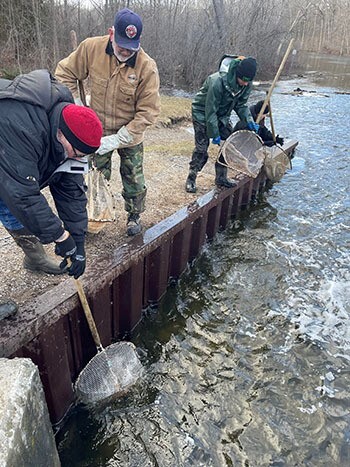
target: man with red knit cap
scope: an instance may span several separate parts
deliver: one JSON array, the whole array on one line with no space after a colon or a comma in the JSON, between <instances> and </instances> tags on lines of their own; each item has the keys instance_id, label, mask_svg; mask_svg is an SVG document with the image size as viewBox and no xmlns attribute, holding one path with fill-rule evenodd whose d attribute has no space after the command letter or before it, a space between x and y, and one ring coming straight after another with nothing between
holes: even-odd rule
<instances>
[{"instance_id":1,"label":"man with red knit cap","mask_svg":"<svg viewBox=\"0 0 350 467\"><path fill-rule=\"evenodd\" d=\"M94 158L94 163L109 181L111 174L111 158L115 149L120 157L120 171L123 187L122 195L127 213L127 234L132 237L141 231L140 215L145 209L146 188L143 170L143 141L146 128L155 123L160 110L159 77L156 62L140 47L140 42L143 26L140 16L126 7L116 14L113 27L109 28L109 35L88 38L83 41L74 52L58 63L55 73L56 77L71 90L76 102L80 102L77 81L88 77L91 90L91 108L95 110L103 123L104 133L101 146Z\"/></svg>"},{"instance_id":2,"label":"man with red knit cap","mask_svg":"<svg viewBox=\"0 0 350 467\"><path fill-rule=\"evenodd\" d=\"M88 169L87 155L96 151L100 145L103 131L101 123L93 110L75 105L71 93L66 87L59 83L45 70L36 70L30 73L18 76L12 81L0 80L0 220L6 229L25 253L24 267L31 270L55 274L65 272L68 258L72 261L67 273L77 278L82 275L86 266L84 244L87 227L86 197L83 175ZM55 253L64 258L59 266L47 256L41 243L45 244L55 242ZM41 190L49 186L57 210L58 217L51 209Z\"/></svg>"}]
</instances>

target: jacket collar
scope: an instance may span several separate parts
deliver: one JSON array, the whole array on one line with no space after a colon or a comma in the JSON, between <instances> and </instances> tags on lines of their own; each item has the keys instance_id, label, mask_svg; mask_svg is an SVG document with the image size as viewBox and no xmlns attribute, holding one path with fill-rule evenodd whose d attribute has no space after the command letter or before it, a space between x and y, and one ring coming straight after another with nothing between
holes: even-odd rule
<instances>
[{"instance_id":1,"label":"jacket collar","mask_svg":"<svg viewBox=\"0 0 350 467\"><path fill-rule=\"evenodd\" d=\"M138 52L137 51L134 55L125 62L122 63L126 65L126 66L134 68L135 66L137 56ZM105 51L108 55L115 57L119 64L120 63L115 56L114 53L111 41L108 38L108 42Z\"/></svg>"},{"instance_id":2,"label":"jacket collar","mask_svg":"<svg viewBox=\"0 0 350 467\"><path fill-rule=\"evenodd\" d=\"M49 116L51 133L51 156L52 160L56 166L60 165L64 161L65 157L64 149L62 145L57 138L57 133L59 126L59 119L62 111L64 107L70 104L70 102L63 102L65 103L60 103L54 106Z\"/></svg>"},{"instance_id":3,"label":"jacket collar","mask_svg":"<svg viewBox=\"0 0 350 467\"><path fill-rule=\"evenodd\" d=\"M234 72L234 74L230 76L230 80L227 73L224 73L221 75L224 86L228 92L230 92L234 97L238 96L244 92L246 88L251 87L251 83L250 82L248 86L239 86L236 79L236 75Z\"/></svg>"}]
</instances>

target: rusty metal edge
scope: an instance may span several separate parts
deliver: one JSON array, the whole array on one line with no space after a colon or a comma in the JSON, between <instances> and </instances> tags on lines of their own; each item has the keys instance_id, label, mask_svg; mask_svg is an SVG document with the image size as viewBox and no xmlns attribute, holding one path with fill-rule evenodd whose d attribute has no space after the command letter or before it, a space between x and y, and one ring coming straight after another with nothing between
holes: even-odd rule
<instances>
[{"instance_id":1,"label":"rusty metal edge","mask_svg":"<svg viewBox=\"0 0 350 467\"><path fill-rule=\"evenodd\" d=\"M248 177L243 176L235 188L222 190L214 189L197 199L192 203L182 208L172 215L146 230L143 234L136 237L124 245L118 246L112 255L105 255L93 264L92 271L85 274L83 279L84 288L91 291L87 296L93 296L103 287L111 283L131 266L147 256L164 242L172 238L184 228L184 224L193 222L202 215L204 211L208 211L214 206L233 194L246 184ZM25 304L13 319L0 322L0 357L9 357L36 337L48 326L67 314L79 305L77 293L72 279L68 279L43 294ZM293 140L286 143L284 150L291 154L299 142Z\"/></svg>"}]
</instances>

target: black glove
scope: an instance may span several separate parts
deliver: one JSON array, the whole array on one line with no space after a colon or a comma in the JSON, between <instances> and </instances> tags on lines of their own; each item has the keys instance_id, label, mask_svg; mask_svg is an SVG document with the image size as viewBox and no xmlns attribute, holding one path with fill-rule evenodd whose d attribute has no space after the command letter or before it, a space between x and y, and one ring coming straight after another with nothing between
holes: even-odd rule
<instances>
[{"instance_id":1,"label":"black glove","mask_svg":"<svg viewBox=\"0 0 350 467\"><path fill-rule=\"evenodd\" d=\"M276 143L280 145L283 145L284 143L284 138L283 138L278 135L276 137Z\"/></svg>"},{"instance_id":2,"label":"black glove","mask_svg":"<svg viewBox=\"0 0 350 467\"><path fill-rule=\"evenodd\" d=\"M74 254L71 258L72 263L70 267L68 269L69 273L68 271L69 276L73 276L76 280L77 279L84 273L86 265L86 259L85 254L84 243L77 243L76 254ZM64 260L63 263L66 261L68 260ZM62 267L61 264L60 267Z\"/></svg>"},{"instance_id":3,"label":"black glove","mask_svg":"<svg viewBox=\"0 0 350 467\"><path fill-rule=\"evenodd\" d=\"M86 264L84 245L84 242L76 244L72 236L70 234L67 239L61 242L57 242L55 248L55 254L64 258L64 259L60 264L60 268L63 269L67 268L68 262L69 257L71 264L68 268L68 274L76 279L80 277L84 272Z\"/></svg>"},{"instance_id":4,"label":"black glove","mask_svg":"<svg viewBox=\"0 0 350 467\"><path fill-rule=\"evenodd\" d=\"M56 242L55 250L55 254L64 258L70 257L76 253L77 246L73 238L69 235L66 240L65 240L61 242Z\"/></svg>"}]
</instances>

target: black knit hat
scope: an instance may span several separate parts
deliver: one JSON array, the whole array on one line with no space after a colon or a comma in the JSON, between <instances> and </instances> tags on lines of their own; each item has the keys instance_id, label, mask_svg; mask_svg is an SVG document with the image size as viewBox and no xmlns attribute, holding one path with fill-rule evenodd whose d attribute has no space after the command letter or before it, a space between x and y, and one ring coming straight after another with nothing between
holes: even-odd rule
<instances>
[{"instance_id":1,"label":"black knit hat","mask_svg":"<svg viewBox=\"0 0 350 467\"><path fill-rule=\"evenodd\" d=\"M242 80L242 81L247 82L252 81L255 76L257 69L257 64L255 59L251 57L249 57L242 60L237 67L236 72L236 76Z\"/></svg>"},{"instance_id":2,"label":"black knit hat","mask_svg":"<svg viewBox=\"0 0 350 467\"><path fill-rule=\"evenodd\" d=\"M262 100L260 101L259 101L255 104L254 109L257 115L259 114L264 103L264 101ZM267 115L269 112L269 108L268 104L267 104L264 110L264 114L262 115Z\"/></svg>"}]
</instances>

